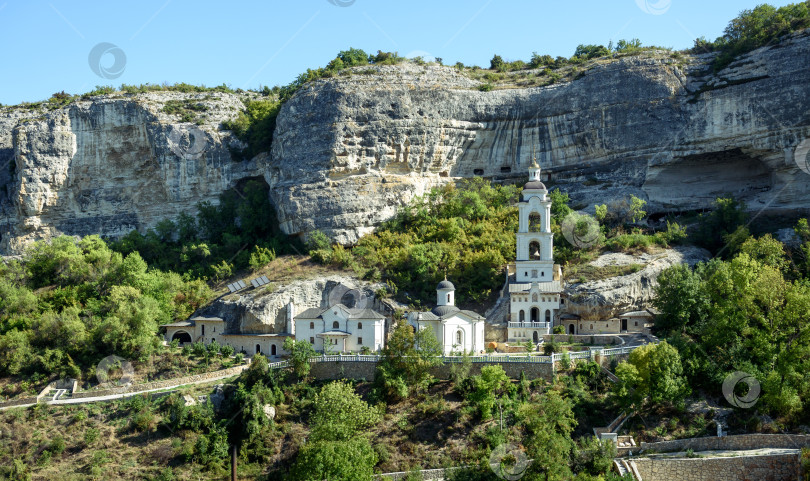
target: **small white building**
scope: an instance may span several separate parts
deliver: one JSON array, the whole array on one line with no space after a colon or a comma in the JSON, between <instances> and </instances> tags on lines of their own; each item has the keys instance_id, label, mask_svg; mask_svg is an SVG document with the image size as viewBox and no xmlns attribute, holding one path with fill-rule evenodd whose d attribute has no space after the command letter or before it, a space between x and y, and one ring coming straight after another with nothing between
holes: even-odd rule
<instances>
[{"instance_id":1,"label":"small white building","mask_svg":"<svg viewBox=\"0 0 810 481\"><path fill-rule=\"evenodd\" d=\"M181 345L197 342L208 344L215 340L221 345L228 345L234 348L235 352L240 352L250 356L260 353L270 357L276 357L287 354L283 349L284 340L293 335L286 333L225 333L226 324L223 319L215 317L204 317L198 316L190 319L161 326L166 329L165 338L167 342L178 340Z\"/></svg>"},{"instance_id":2,"label":"small white building","mask_svg":"<svg viewBox=\"0 0 810 481\"><path fill-rule=\"evenodd\" d=\"M315 350L321 352L357 352L367 348L371 351L380 351L384 346L384 336L385 316L371 309L350 309L341 303L325 309L311 308L306 310L295 316L295 335L297 340L308 340Z\"/></svg>"},{"instance_id":3,"label":"small white building","mask_svg":"<svg viewBox=\"0 0 810 481\"><path fill-rule=\"evenodd\" d=\"M407 315L408 323L416 329L422 329L429 325L437 338L444 354L448 355L457 352L468 352L479 353L484 351L485 347L484 338L485 318L475 312L467 310L462 310L455 306L454 297L455 286L446 279L437 284L437 306L429 312L412 312Z\"/></svg>"}]
</instances>

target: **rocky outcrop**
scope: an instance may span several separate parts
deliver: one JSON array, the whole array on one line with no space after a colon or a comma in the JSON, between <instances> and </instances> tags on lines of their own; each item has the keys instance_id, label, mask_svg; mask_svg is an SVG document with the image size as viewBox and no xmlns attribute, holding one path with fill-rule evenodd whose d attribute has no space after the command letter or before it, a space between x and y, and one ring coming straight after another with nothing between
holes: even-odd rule
<instances>
[{"instance_id":1,"label":"rocky outcrop","mask_svg":"<svg viewBox=\"0 0 810 481\"><path fill-rule=\"evenodd\" d=\"M693 57L662 52L600 60L582 69L577 79L544 87L478 90L480 83L449 67L410 64L362 67L307 84L284 105L278 117L271 152L245 162L236 162L227 149L238 142L219 125L243 108L240 95L217 93L186 94L167 92L101 96L23 121L31 112L9 107L0 112L0 159L9 158L13 136L13 171L0 172L0 251L5 254L19 251L28 242L62 233L116 236L135 228L143 230L183 211L193 212L199 200L216 201L217 194L246 178L265 177L283 230L296 236L320 229L342 243L351 243L393 215L400 206L437 185L463 178L481 176L507 182L523 180L534 149L548 185L568 191L574 207L587 209L634 194L648 201L647 210L650 214L707 208L716 196L729 194L746 201L750 209L790 213L807 208L810 174L800 170L794 158L798 144L810 136L810 72L804 60L810 55L810 31L746 54L717 74L711 73L711 55ZM199 102L207 107L198 127L162 110L169 100Z\"/></svg>"},{"instance_id":2,"label":"rocky outcrop","mask_svg":"<svg viewBox=\"0 0 810 481\"><path fill-rule=\"evenodd\" d=\"M264 170L262 157L243 162L232 160L228 146L241 144L227 132L219 131L221 121L234 117L243 105L237 96L220 93L192 94L158 92L133 96L108 96L76 102L65 108L46 113L39 118L16 124L12 132L14 151L12 176L0 179L6 195L0 213L0 248L7 253L17 252L30 242L62 234L77 235L100 234L113 237L125 234L134 229L145 230L165 218L174 218L182 212L195 213L199 201L217 202L219 194L244 179L254 177L261 178ZM163 106L170 101L181 102L190 101L207 109L199 118L199 124L181 123L175 116L163 112Z\"/></svg>"},{"instance_id":3,"label":"rocky outcrop","mask_svg":"<svg viewBox=\"0 0 810 481\"><path fill-rule=\"evenodd\" d=\"M221 297L203 310L200 315L219 317L226 320L226 333L291 333L293 328L289 321L297 314L309 308L326 308L341 303L349 307L370 308L387 314L388 309L376 296L374 292L384 284L368 284L350 276L333 275L314 279L301 279L278 285L273 284L228 295Z\"/></svg>"},{"instance_id":4,"label":"rocky outcrop","mask_svg":"<svg viewBox=\"0 0 810 481\"><path fill-rule=\"evenodd\" d=\"M634 264L644 265L643 268L631 274L601 280L578 283L569 283L566 287L568 301L564 312L581 316L585 320L597 320L614 318L626 311L645 309L651 307L651 301L655 298L654 290L661 272L674 265L684 263L691 265L711 259L710 253L704 249L690 246L683 246L651 254L646 253L635 255L620 253L608 253L600 256L590 263L601 267L610 265L619 266Z\"/></svg>"},{"instance_id":5,"label":"rocky outcrop","mask_svg":"<svg viewBox=\"0 0 810 481\"><path fill-rule=\"evenodd\" d=\"M810 55L810 36L803 32L777 45L750 52L714 76L711 72L711 56L683 58L664 53L599 62L571 82L536 88L478 91L476 84L451 68L412 65L374 68L309 84L283 107L278 120L267 178L283 229L292 235L320 228L342 242L351 243L394 213L396 208L432 186L452 179L479 176L505 180L524 179L534 148L548 184L570 192L575 206L586 208L633 194L647 200L649 213L708 208L717 196L730 194L747 201L750 208L784 212L807 208L810 176L799 170L792 157L798 144L810 135L810 70L802 60Z\"/></svg>"}]
</instances>

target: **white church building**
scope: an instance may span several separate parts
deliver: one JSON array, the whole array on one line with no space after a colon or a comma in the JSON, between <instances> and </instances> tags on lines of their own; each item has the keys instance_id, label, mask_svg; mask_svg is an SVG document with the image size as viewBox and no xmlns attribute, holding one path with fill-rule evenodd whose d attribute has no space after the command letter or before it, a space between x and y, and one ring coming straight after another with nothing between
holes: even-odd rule
<instances>
[{"instance_id":1,"label":"white church building","mask_svg":"<svg viewBox=\"0 0 810 481\"><path fill-rule=\"evenodd\" d=\"M484 338L485 324L485 318L472 311L459 309L455 304L455 286L446 279L439 283L436 290L437 294L437 304L435 308L426 312L411 312L407 314L407 322L416 329L422 329L428 326L431 327L445 355L464 352L481 353L485 348Z\"/></svg>"},{"instance_id":2,"label":"white church building","mask_svg":"<svg viewBox=\"0 0 810 481\"><path fill-rule=\"evenodd\" d=\"M562 275L560 266L554 264L553 253L553 234L551 230L551 200L548 196L548 191L540 179L541 170L535 160L529 168L529 181L525 184L522 194L523 201L518 203L519 213L519 224L516 242L516 261L514 267L514 277L510 277L509 289L510 301L510 312L507 329L507 342L524 342L528 339L538 343L544 334L549 334L561 305Z\"/></svg>"}]
</instances>

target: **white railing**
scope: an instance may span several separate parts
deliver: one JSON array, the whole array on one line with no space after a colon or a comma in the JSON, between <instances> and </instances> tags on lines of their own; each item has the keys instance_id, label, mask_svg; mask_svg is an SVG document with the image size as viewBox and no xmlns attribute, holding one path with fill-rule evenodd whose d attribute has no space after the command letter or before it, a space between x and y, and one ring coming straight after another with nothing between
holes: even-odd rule
<instances>
[{"instance_id":1,"label":"white railing","mask_svg":"<svg viewBox=\"0 0 810 481\"><path fill-rule=\"evenodd\" d=\"M509 328L532 328L549 329L551 323L543 322L509 322L508 325Z\"/></svg>"}]
</instances>

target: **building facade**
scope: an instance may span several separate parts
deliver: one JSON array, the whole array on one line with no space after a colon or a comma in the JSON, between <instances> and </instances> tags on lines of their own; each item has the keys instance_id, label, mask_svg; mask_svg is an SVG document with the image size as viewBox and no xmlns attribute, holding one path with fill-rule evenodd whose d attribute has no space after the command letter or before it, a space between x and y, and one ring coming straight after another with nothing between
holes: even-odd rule
<instances>
[{"instance_id":1,"label":"building facade","mask_svg":"<svg viewBox=\"0 0 810 481\"><path fill-rule=\"evenodd\" d=\"M446 279L439 283L436 290L437 294L437 306L430 311L422 312L411 312L407 314L407 322L416 329L423 329L429 326L435 335L444 354L449 355L455 353L479 353L484 352L485 318L472 311L459 309L455 304L455 286Z\"/></svg>"},{"instance_id":2,"label":"building facade","mask_svg":"<svg viewBox=\"0 0 810 481\"><path fill-rule=\"evenodd\" d=\"M317 352L336 353L361 352L365 350L373 352L381 350L385 343L385 316L371 309L350 309L341 303L325 309L312 308L306 310L295 316L295 331L296 339L309 341Z\"/></svg>"},{"instance_id":3,"label":"building facade","mask_svg":"<svg viewBox=\"0 0 810 481\"><path fill-rule=\"evenodd\" d=\"M183 321L160 326L166 329L165 338L168 343L176 340L182 345L199 342L207 345L214 341L221 345L228 345L234 348L235 352L240 352L250 356L257 354L263 354L269 357L278 357L288 354L283 348L283 344L286 338L293 335L286 333L260 333L256 334L226 333L225 328L226 323L223 319L215 317L203 317L199 316Z\"/></svg>"},{"instance_id":4,"label":"building facade","mask_svg":"<svg viewBox=\"0 0 810 481\"><path fill-rule=\"evenodd\" d=\"M541 341L543 335L550 333L564 299L561 298L562 288L562 274L559 265L554 265L553 252L553 234L551 230L551 202L546 187L541 181L541 169L535 160L529 168L529 181L523 186L522 201L518 203L519 215L519 225L516 237L516 260L514 270L514 276L509 278L510 313L507 328L507 342Z\"/></svg>"}]
</instances>

